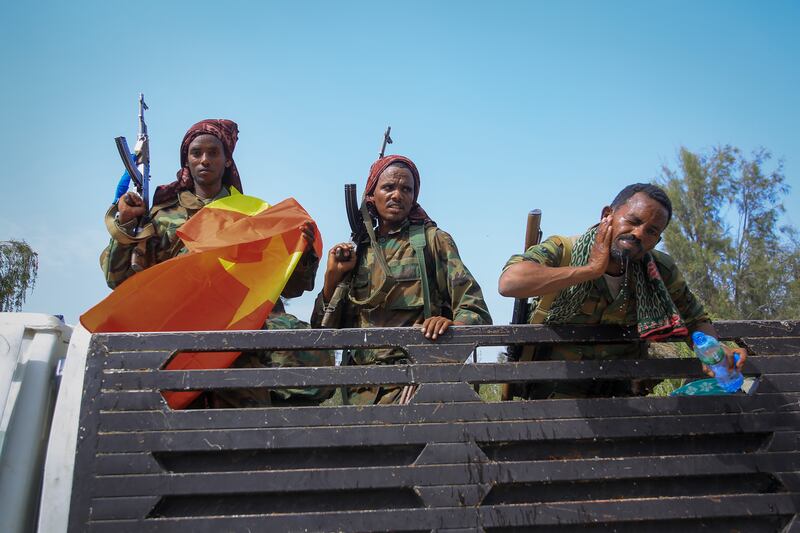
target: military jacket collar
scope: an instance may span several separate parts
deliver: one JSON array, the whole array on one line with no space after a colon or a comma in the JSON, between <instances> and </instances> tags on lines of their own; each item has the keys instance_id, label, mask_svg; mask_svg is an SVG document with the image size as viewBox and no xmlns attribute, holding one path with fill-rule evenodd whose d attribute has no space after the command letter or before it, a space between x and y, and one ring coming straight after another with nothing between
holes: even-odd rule
<instances>
[{"instance_id":1,"label":"military jacket collar","mask_svg":"<svg viewBox=\"0 0 800 533\"><path fill-rule=\"evenodd\" d=\"M384 236L379 234L375 236L378 238L401 234L402 232L407 231L410 225L410 222L408 218L406 218L399 227L395 229L388 232Z\"/></svg>"},{"instance_id":2,"label":"military jacket collar","mask_svg":"<svg viewBox=\"0 0 800 533\"><path fill-rule=\"evenodd\" d=\"M201 209L209 203L215 200L229 196L230 193L226 186L222 186L219 192L214 198L206 199L201 198L192 191L188 190L181 191L178 195L178 202L180 206L186 209L195 211Z\"/></svg>"}]
</instances>

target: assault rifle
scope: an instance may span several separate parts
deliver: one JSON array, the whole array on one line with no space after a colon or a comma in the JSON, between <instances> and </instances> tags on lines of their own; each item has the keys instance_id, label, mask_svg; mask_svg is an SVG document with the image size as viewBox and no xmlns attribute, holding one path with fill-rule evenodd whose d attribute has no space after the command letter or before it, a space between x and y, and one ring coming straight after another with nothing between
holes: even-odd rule
<instances>
[{"instance_id":1,"label":"assault rifle","mask_svg":"<svg viewBox=\"0 0 800 533\"><path fill-rule=\"evenodd\" d=\"M137 192L143 200L145 211L134 231L136 237L149 221L149 187L150 173L149 138L143 112L149 108L144 100L143 93L139 93L138 130L137 141L132 153L124 136L115 137L116 146L126 171L118 185L116 201L128 189L130 179L133 181ZM134 271L142 271L145 267L145 240L133 250L131 258L131 266Z\"/></svg>"},{"instance_id":2,"label":"assault rifle","mask_svg":"<svg viewBox=\"0 0 800 533\"><path fill-rule=\"evenodd\" d=\"M351 240L356 246L356 268L358 263L358 255L361 250L361 243L368 238L375 246L374 222L367 207L365 197L358 205L356 184L344 184L346 214L351 231ZM388 268L385 258L381 252L376 255L380 267L384 274L384 280L378 290L365 300L361 301L353 300L350 296L351 284L353 272L339 282L330 301L325 309L321 324L322 328L338 327L339 324L334 323L334 308L347 298L360 305L371 305L378 301L381 295L385 297L396 283ZM386 145L393 142L390 136L390 125L385 132L379 158L383 158ZM339 249L334 257L339 261L350 261L350 250ZM348 366L350 355L349 350L343 350L341 366ZM343 404L348 405L348 396L347 387L340 387Z\"/></svg>"},{"instance_id":3,"label":"assault rifle","mask_svg":"<svg viewBox=\"0 0 800 533\"><path fill-rule=\"evenodd\" d=\"M528 213L525 237L525 251L532 246L540 243L542 237L541 224L541 210L535 209ZM515 298L511 324L527 324L530 306L527 298ZM523 345L513 345L507 347L507 357L509 362L515 362L519 361L523 350ZM513 397L512 384L504 383L501 388L501 400L511 400Z\"/></svg>"}]
</instances>

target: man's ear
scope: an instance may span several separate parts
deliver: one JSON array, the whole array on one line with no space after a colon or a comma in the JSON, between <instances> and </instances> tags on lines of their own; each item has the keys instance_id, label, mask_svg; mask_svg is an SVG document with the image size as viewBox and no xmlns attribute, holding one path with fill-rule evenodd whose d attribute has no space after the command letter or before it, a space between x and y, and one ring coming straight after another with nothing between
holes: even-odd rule
<instances>
[{"instance_id":1,"label":"man's ear","mask_svg":"<svg viewBox=\"0 0 800 533\"><path fill-rule=\"evenodd\" d=\"M227 159L225 163L225 167L228 168L231 166L233 160Z\"/></svg>"},{"instance_id":2,"label":"man's ear","mask_svg":"<svg viewBox=\"0 0 800 533\"><path fill-rule=\"evenodd\" d=\"M613 213L613 209L609 206L604 206L601 212L601 220L606 217L612 214Z\"/></svg>"}]
</instances>

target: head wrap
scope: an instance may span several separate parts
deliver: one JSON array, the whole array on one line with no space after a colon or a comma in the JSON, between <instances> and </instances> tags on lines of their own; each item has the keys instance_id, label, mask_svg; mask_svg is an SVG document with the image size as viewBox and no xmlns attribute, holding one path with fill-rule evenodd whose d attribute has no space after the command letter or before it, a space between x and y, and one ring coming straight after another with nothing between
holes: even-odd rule
<instances>
[{"instance_id":1,"label":"head wrap","mask_svg":"<svg viewBox=\"0 0 800 533\"><path fill-rule=\"evenodd\" d=\"M364 193L365 199L373 214L376 214L374 204L374 194L380 174L384 171L393 163L401 163L407 167L411 172L414 180L414 190L413 205L408 217L411 222L418 223L434 223L433 222L422 207L417 202L420 189L420 174L415 164L409 159L400 155L389 155L376 160L371 166Z\"/></svg>"},{"instance_id":2,"label":"head wrap","mask_svg":"<svg viewBox=\"0 0 800 533\"><path fill-rule=\"evenodd\" d=\"M187 164L189 146L194 139L202 135L212 135L221 141L226 158L231 161L231 165L225 169L222 179L222 184L228 187L234 186L241 193L242 187L238 170L232 156L238 139L238 126L235 122L224 119L208 119L199 122L190 127L183 139L180 149L180 160L181 168L176 174L177 180L169 184L160 186L156 189L153 199L153 206L170 200L182 190L194 190L194 182Z\"/></svg>"}]
</instances>

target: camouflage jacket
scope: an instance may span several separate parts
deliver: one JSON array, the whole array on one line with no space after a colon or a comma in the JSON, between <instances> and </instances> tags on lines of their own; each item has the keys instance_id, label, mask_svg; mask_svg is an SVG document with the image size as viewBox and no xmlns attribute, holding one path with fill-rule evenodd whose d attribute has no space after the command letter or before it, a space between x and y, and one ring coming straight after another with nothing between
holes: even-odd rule
<instances>
[{"instance_id":1,"label":"camouflage jacket","mask_svg":"<svg viewBox=\"0 0 800 533\"><path fill-rule=\"evenodd\" d=\"M629 298L630 291L622 290L613 298L603 275L592 282L592 287L578 314L571 319L571 323L580 324L614 324L628 326L634 326L637 320L635 299ZM655 250L651 252L657 265L665 285L682 318L690 329L699 322L709 320L701 303L689 289L673 259L665 253ZM537 359L565 359L569 360L644 357L647 352L647 343L643 341L639 344L611 345L555 345L551 349L537 350ZM563 248L553 240L549 238L540 244L531 247L523 254L513 255L506 264L503 270L516 263L523 261L533 261L550 267L559 266L562 259ZM622 283L634 286L630 281L626 280ZM534 299L532 309L536 304L538 299Z\"/></svg>"},{"instance_id":2,"label":"camouflage jacket","mask_svg":"<svg viewBox=\"0 0 800 533\"><path fill-rule=\"evenodd\" d=\"M349 300L329 303L341 327L405 327L421 324L424 320L423 293L418 260L410 243L409 224L407 221L400 229L387 235L378 237L378 244L397 283L381 306L371 309L356 306ZM478 284L462 261L452 237L432 224L425 227L426 242L425 260L430 290L432 316L444 316L465 324L491 324L491 317ZM383 274L376 260L375 252L368 241L361 244L358 263L354 269L351 287L352 295L357 300L364 300L383 281ZM352 355L357 364L388 363L405 357L401 350L361 350ZM316 300L311 322L313 327L320 327L325 306L321 292Z\"/></svg>"},{"instance_id":3,"label":"camouflage jacket","mask_svg":"<svg viewBox=\"0 0 800 533\"><path fill-rule=\"evenodd\" d=\"M218 195L211 199L203 199L188 190L181 191L173 200L152 207L150 214L156 234L147 241L147 256L150 265L157 264L187 252L183 243L175 232L190 218L210 202L230 195L229 190L223 186ZM129 241L136 224L135 219L121 225L115 218L117 211L116 206L112 206L106 216L115 219L107 224L111 229L111 238L109 244L100 256L100 263L108 286L114 289L135 273L131 267L131 255L136 245ZM282 295L288 298L300 296L304 291L313 290L318 260L312 252L304 254L283 291Z\"/></svg>"}]
</instances>

